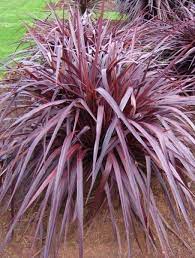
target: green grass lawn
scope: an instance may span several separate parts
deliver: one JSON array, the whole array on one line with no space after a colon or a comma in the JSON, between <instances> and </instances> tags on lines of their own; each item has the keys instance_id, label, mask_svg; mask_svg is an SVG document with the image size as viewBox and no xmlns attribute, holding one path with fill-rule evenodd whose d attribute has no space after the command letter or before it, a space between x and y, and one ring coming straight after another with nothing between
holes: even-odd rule
<instances>
[{"instance_id":1,"label":"green grass lawn","mask_svg":"<svg viewBox=\"0 0 195 258\"><path fill-rule=\"evenodd\" d=\"M10 53L14 52L20 39L21 39L25 32L24 22L29 22L34 17L42 17L45 13L44 7L48 0L0 0L0 59L7 57Z\"/></svg>"},{"instance_id":2,"label":"green grass lawn","mask_svg":"<svg viewBox=\"0 0 195 258\"><path fill-rule=\"evenodd\" d=\"M49 0L0 0L0 60L5 59L9 54L13 53L16 49L25 32L25 28L24 23L29 23L33 17L45 17L47 14L45 6ZM105 14L105 18L114 19L118 19L118 13L114 12L108 12L108 10ZM57 2L57 0L53 0L53 2Z\"/></svg>"}]
</instances>

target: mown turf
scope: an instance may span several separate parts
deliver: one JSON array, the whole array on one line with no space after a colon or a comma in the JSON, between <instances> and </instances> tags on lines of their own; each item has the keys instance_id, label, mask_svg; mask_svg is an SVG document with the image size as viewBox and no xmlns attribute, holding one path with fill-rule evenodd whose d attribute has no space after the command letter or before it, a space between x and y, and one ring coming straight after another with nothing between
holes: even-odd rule
<instances>
[{"instance_id":1,"label":"mown turf","mask_svg":"<svg viewBox=\"0 0 195 258\"><path fill-rule=\"evenodd\" d=\"M46 8L43 7L49 2L57 2L57 0L0 0L0 60L4 60L7 56L15 51L26 30L24 24L31 22L33 18L39 18L47 16ZM105 18L110 19L119 19L119 15L115 12L105 12Z\"/></svg>"},{"instance_id":2,"label":"mown turf","mask_svg":"<svg viewBox=\"0 0 195 258\"><path fill-rule=\"evenodd\" d=\"M46 0L0 0L0 60L6 57L10 54L16 50L17 44L24 34L25 32L24 22L30 22L32 19L32 17L41 17L45 15L44 7L48 1Z\"/></svg>"}]
</instances>

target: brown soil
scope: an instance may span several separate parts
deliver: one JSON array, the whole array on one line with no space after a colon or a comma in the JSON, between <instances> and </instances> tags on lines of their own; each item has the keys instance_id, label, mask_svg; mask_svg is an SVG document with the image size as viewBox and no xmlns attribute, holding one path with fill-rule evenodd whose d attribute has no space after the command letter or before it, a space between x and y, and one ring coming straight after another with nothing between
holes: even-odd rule
<instances>
[{"instance_id":1,"label":"brown soil","mask_svg":"<svg viewBox=\"0 0 195 258\"><path fill-rule=\"evenodd\" d=\"M117 242L113 235L109 214L103 212L96 217L92 226L91 226L85 230L85 238L84 249L85 251L84 258L126 258L127 256L125 236L121 211L119 208L116 212L116 218L121 234L123 252L121 256L119 255ZM23 258L40 257L40 251L39 249L32 251L30 247L32 242L34 229L32 225L24 232L27 224L32 215L30 212L20 223L14 234L14 238L1 256L1 258ZM170 257L185 258L195 258L195 241L188 231L187 227L184 221L181 220L180 227L181 225L181 235L184 237L185 241L189 243L192 248L192 251L188 250L176 236L169 232L169 237L173 253ZM164 257L161 252L159 246L157 252L151 251L151 253L147 254L142 233L138 230L138 237L143 247L143 254L135 241L133 241L132 248L133 258L162 258ZM65 247L63 245L60 251L60 258L78 258L78 251L76 237L74 233L70 233ZM165 206L163 196L159 189L155 189L155 194L158 199L158 204L161 211L165 216L168 222L170 222L168 206ZM4 237L10 221L10 214L6 214L1 218L0 225L0 241L2 241ZM192 223L195 229L195 217L192 213ZM193 190L195 193L195 188Z\"/></svg>"}]
</instances>

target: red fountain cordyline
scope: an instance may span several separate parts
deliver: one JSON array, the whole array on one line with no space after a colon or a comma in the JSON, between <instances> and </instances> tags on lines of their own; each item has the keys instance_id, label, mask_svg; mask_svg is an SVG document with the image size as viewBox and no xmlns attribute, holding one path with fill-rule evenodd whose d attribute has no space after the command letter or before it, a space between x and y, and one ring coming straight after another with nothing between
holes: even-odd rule
<instances>
[{"instance_id":1,"label":"red fountain cordyline","mask_svg":"<svg viewBox=\"0 0 195 258\"><path fill-rule=\"evenodd\" d=\"M162 252L168 256L171 249L169 243L166 229L169 225L158 208L152 187L153 177L163 189L165 201L170 208L170 214L175 226L175 233L180 239L180 224L176 217L177 211L181 214L192 232L193 230L189 216L189 207L194 207L194 194L189 190L187 182L195 180L195 135L194 116L195 96L189 96L185 81L166 77L162 72L150 67L151 59L143 56L135 48L136 30L132 30L132 40L125 41L129 36L125 29L116 30L113 25L101 19L93 20L88 17L81 18L78 12L72 14L68 21L40 21L35 28L30 30L30 38L36 45L31 51L29 57L23 59L17 71L18 79L0 82L9 86L9 92L1 95L0 100L1 109L0 116L0 158L3 163L1 175L0 202L4 203L6 211L18 197L19 205L15 207L17 211L6 237L5 244L9 240L18 221L29 208L34 206L37 212L37 229L35 233L35 240L38 235L45 213L49 213L43 257L48 258L53 242L57 243L66 237L69 225L73 220L77 225L79 240L79 255L83 258L83 225L85 216L94 216L101 207L103 203L107 202L119 246L121 248L120 237L115 219L113 203L116 193L119 197L123 216L128 247L128 257L131 257L131 248L130 233L134 233L138 243L139 238L134 227L134 219L137 220L151 246L156 247L154 238L156 234L161 244ZM89 212L87 215L85 206L89 206ZM57 223L61 226L58 232Z\"/></svg>"}]
</instances>

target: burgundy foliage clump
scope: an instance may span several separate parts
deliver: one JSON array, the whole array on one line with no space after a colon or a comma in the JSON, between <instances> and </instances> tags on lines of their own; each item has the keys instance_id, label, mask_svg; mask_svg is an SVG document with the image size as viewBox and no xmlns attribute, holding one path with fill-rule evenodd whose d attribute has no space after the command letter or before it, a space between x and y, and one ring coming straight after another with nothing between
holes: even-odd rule
<instances>
[{"instance_id":1,"label":"burgundy foliage clump","mask_svg":"<svg viewBox=\"0 0 195 258\"><path fill-rule=\"evenodd\" d=\"M28 38L36 44L31 48L28 56L22 60L17 68L11 68L10 74L18 74L15 79L9 77L0 83L9 86L9 91L0 95L0 158L2 165L0 193L0 200L6 211L15 203L15 214L4 243L8 242L19 220L31 206L35 208L37 216L35 239L38 235L44 221L48 217L43 257L48 257L54 243L66 238L69 226L73 222L77 225L80 257L83 257L83 226L85 218L91 219L105 204L109 210L115 235L121 250L120 235L115 218L114 199L119 198L123 217L129 253L127 257L131 257L131 246L130 233L134 233L139 244L139 239L134 222L136 218L149 244L156 248L155 235L159 239L163 253L168 255L171 250L166 229L170 227L157 205L158 201L155 197L152 185L154 180L162 188L165 200L170 210L170 215L174 225L173 232L187 245L182 238L177 213L182 215L190 231L194 232L188 212L190 207L195 208L194 196L187 184L195 179L195 134L194 115L195 97L189 93L193 84L186 83L187 77L168 76L166 70L175 66L174 58L163 70L160 64L156 68L157 63L152 49L147 53L141 50L139 39L144 37L136 25L117 26L100 18L95 20L89 16L81 17L79 12L74 11L68 20L61 20L57 15L55 21L39 21L34 28L29 30ZM174 41L179 46L177 52L183 51L182 31L177 31L174 38L181 37L180 41ZM144 29L143 34L147 37Z\"/></svg>"}]
</instances>

